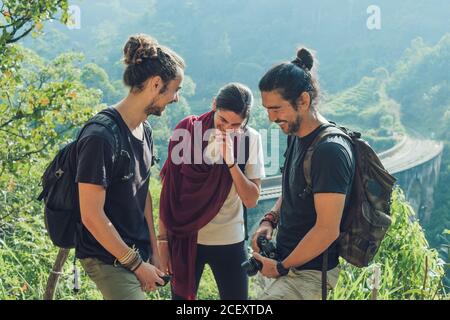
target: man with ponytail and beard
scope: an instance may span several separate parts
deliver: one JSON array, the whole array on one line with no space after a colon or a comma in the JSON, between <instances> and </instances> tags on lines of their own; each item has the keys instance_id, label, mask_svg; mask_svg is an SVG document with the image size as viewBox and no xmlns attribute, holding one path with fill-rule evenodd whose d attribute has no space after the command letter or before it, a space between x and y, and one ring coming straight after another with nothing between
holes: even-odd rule
<instances>
[{"instance_id":1,"label":"man with ponytail and beard","mask_svg":"<svg viewBox=\"0 0 450 320\"><path fill-rule=\"evenodd\" d=\"M81 219L76 239L76 254L88 276L93 280L105 299L121 300L126 299L140 300L145 299L145 292L151 291L164 284L160 264L152 214L152 200L149 191L150 169L153 164L153 145L152 132L147 120L147 116L160 116L168 104L178 101L178 94L184 75L184 63L181 57L149 36L142 34L130 37L126 43L123 51L126 68L123 77L124 84L130 88L129 94L123 100L99 113L85 125L78 139L77 146L77 167L76 180L78 184Z\"/></svg>"},{"instance_id":2,"label":"man with ponytail and beard","mask_svg":"<svg viewBox=\"0 0 450 320\"><path fill-rule=\"evenodd\" d=\"M298 300L325 299L328 290L333 289L339 276L337 242L340 232L340 224L344 210L349 202L355 168L353 149L350 141L339 135L326 136L322 139L320 135L323 130L332 125L319 113L319 88L316 76L312 71L317 63L309 50L302 48L297 53L297 57L292 61L279 64L271 68L259 82L263 105L266 109L270 121L278 124L283 132L288 135L288 143L282 175L282 194L270 212L266 213L253 237L252 247L255 251L254 258L263 263L261 273L268 278L274 279L259 298L267 300ZM260 234L271 240L274 229L277 229L276 245L279 261L260 256L256 240ZM305 156L309 147L313 148L312 158L308 160L311 171L304 170ZM306 171L309 172L311 183L307 183Z\"/></svg>"}]
</instances>

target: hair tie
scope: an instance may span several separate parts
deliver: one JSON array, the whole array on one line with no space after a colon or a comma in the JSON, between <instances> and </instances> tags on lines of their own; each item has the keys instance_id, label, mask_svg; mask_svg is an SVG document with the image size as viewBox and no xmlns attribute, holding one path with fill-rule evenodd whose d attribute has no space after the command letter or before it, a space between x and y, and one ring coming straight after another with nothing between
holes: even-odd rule
<instances>
[{"instance_id":1,"label":"hair tie","mask_svg":"<svg viewBox=\"0 0 450 320\"><path fill-rule=\"evenodd\" d=\"M301 58L297 57L291 62L294 64L298 66L302 69L308 72L310 71L302 60Z\"/></svg>"}]
</instances>

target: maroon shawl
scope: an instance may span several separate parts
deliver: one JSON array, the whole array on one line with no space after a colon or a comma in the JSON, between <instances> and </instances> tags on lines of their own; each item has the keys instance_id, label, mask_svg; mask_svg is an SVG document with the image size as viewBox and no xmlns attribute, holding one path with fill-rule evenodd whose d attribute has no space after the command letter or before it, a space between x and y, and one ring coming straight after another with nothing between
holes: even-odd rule
<instances>
[{"instance_id":1,"label":"maroon shawl","mask_svg":"<svg viewBox=\"0 0 450 320\"><path fill-rule=\"evenodd\" d=\"M182 137L183 141L169 141L168 158L164 164L160 175L163 180L160 201L160 217L167 229L172 267L172 284L174 292L178 295L189 300L195 299L195 265L197 250L197 239L198 231L215 217L229 194L232 184L232 178L228 169L224 164L209 165L202 160L202 164L193 164L195 148L201 148L201 157L209 141L204 141L196 147L194 143L194 121L201 121L202 137L205 131L214 127L214 112L210 111L200 116L190 116L184 119L177 125L175 129L185 129L191 134L190 140ZM174 164L171 155L174 146L181 143L191 150L191 164Z\"/></svg>"}]
</instances>

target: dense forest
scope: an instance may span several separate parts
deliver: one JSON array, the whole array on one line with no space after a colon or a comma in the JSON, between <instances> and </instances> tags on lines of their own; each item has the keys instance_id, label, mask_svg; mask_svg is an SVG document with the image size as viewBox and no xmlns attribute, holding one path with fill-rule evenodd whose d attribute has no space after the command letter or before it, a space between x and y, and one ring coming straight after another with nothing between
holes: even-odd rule
<instances>
[{"instance_id":1,"label":"dense forest","mask_svg":"<svg viewBox=\"0 0 450 320\"><path fill-rule=\"evenodd\" d=\"M122 83L121 49L128 36L134 33L148 33L180 53L188 63L180 101L160 118L151 118L158 155L163 161L166 157L167 141L175 124L186 115L206 111L218 89L227 82L238 81L247 84L254 92L256 100L249 124L258 129L274 129L261 105L257 84L263 73L276 62L292 59L298 45L305 45L317 51L322 100L320 108L329 119L359 131L379 152L392 147L402 135L412 133L446 142L438 182L436 187L432 219L426 223L420 222L398 188L394 194L392 214L394 222L375 261L383 271L379 299L446 299L450 284L448 273L450 238L450 196L447 191L450 180L450 74L450 35L448 15L449 3L445 0L421 1L377 1L381 11L381 30L370 30L366 25L371 1L347 0L339 3L329 0L306 3L293 0L271 1L262 0L228 1L185 0L71 1L79 10L79 27L75 17L68 17L68 1L43 1L44 5L35 5L7 0L1 1L0 82L0 299L41 299L50 269L57 251L47 237L42 217L42 204L34 200L40 190L39 179L46 165L58 149L72 139L80 126L97 111L122 99L127 92ZM372 272L371 268L359 269L343 264L343 272L333 299L369 299L371 290L367 284ZM101 299L92 282L83 275L82 290L77 296L72 293L71 265L67 264L56 297L60 299ZM218 299L210 274L202 281L199 299ZM150 186L157 215L160 185L156 166ZM285 137L280 133L269 145L266 152L284 153ZM148 296L152 298L169 298L166 288ZM252 297L258 292L257 279L252 279Z\"/></svg>"}]
</instances>

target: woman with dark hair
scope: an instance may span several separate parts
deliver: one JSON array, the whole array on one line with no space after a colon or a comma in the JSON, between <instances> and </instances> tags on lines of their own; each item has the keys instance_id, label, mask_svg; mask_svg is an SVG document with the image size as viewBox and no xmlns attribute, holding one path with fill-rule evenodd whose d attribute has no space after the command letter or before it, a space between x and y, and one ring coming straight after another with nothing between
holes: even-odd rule
<instances>
[{"instance_id":1,"label":"woman with dark hair","mask_svg":"<svg viewBox=\"0 0 450 320\"><path fill-rule=\"evenodd\" d=\"M213 102L212 110L200 116L190 116L182 120L174 130L184 130L187 134L181 143L184 148L183 162L176 161L174 152L178 147L174 137L169 144L169 156L161 172L163 183L160 201L160 232L158 238L161 260L161 270L172 274L172 299L195 299L205 263L210 266L217 284L221 299L235 299L244 300L248 298L248 278L241 265L246 259L243 205L250 208L256 206L260 191L260 179L265 176L261 140L259 133L247 125L253 98L250 89L241 84L232 83L222 87ZM190 161L194 154L202 154L201 161ZM199 128L202 134L200 137L193 132ZM248 149L248 156L242 155Z\"/></svg>"}]
</instances>

